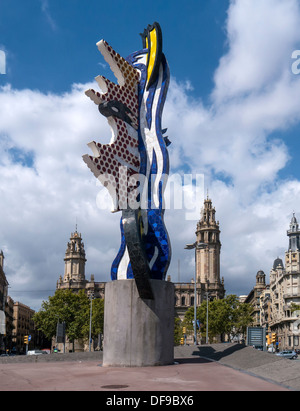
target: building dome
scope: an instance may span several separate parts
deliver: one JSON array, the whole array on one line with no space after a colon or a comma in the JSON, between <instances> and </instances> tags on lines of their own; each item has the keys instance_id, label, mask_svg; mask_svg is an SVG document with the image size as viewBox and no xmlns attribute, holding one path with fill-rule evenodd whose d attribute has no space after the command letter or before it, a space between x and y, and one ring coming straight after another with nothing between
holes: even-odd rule
<instances>
[{"instance_id":1,"label":"building dome","mask_svg":"<svg viewBox=\"0 0 300 411\"><path fill-rule=\"evenodd\" d=\"M282 258L281 260L278 256L274 261L273 265L273 269L276 270L280 265L283 269L283 263Z\"/></svg>"},{"instance_id":2,"label":"building dome","mask_svg":"<svg viewBox=\"0 0 300 411\"><path fill-rule=\"evenodd\" d=\"M291 220L291 224L297 224L298 223L294 213L293 212L293 216Z\"/></svg>"}]
</instances>

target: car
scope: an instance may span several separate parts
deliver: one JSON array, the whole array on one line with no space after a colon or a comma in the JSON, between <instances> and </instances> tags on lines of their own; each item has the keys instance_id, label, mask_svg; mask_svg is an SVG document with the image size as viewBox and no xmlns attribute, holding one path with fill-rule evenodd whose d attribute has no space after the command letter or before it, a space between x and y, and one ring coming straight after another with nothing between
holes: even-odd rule
<instances>
[{"instance_id":1,"label":"car","mask_svg":"<svg viewBox=\"0 0 300 411\"><path fill-rule=\"evenodd\" d=\"M40 355L47 354L47 353L41 350L37 350L39 349L35 350L29 350L27 353L27 355Z\"/></svg>"},{"instance_id":2,"label":"car","mask_svg":"<svg viewBox=\"0 0 300 411\"><path fill-rule=\"evenodd\" d=\"M282 351L278 353L276 353L277 356L290 359L295 359L299 356L298 355L295 351L291 350L285 350L283 351Z\"/></svg>"}]
</instances>

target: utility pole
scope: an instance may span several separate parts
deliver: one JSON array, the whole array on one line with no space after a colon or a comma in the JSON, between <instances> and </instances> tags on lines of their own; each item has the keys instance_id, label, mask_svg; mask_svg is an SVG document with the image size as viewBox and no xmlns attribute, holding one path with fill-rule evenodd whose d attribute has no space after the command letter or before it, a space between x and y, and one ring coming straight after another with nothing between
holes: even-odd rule
<instances>
[{"instance_id":1,"label":"utility pole","mask_svg":"<svg viewBox=\"0 0 300 411\"><path fill-rule=\"evenodd\" d=\"M197 317L196 313L197 309L197 274L197 268L196 263L197 249L207 248L206 247L208 246L204 243L200 243L202 242L197 243L197 241L192 244L187 244L184 249L195 249L195 262L194 281L194 345L197 345Z\"/></svg>"},{"instance_id":2,"label":"utility pole","mask_svg":"<svg viewBox=\"0 0 300 411\"><path fill-rule=\"evenodd\" d=\"M91 305L90 303L90 318L89 335L89 352L91 352L91 344L92 340L91 336L92 324L92 302L94 297L94 293L92 291L90 294Z\"/></svg>"}]
</instances>

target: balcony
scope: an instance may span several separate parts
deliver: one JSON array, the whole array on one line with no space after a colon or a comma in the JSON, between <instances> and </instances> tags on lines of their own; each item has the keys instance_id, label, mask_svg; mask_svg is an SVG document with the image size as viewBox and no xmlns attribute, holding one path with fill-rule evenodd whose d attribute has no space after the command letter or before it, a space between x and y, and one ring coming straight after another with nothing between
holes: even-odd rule
<instances>
[{"instance_id":1,"label":"balcony","mask_svg":"<svg viewBox=\"0 0 300 411\"><path fill-rule=\"evenodd\" d=\"M291 291L293 292L288 292L283 294L283 299L295 298L299 298L300 300L300 290L298 287L297 290Z\"/></svg>"}]
</instances>

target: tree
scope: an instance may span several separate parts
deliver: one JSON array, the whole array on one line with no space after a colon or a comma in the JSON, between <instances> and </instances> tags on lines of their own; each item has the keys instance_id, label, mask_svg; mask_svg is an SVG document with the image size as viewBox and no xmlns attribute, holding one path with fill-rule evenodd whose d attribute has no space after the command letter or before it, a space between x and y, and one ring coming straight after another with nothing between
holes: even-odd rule
<instances>
[{"instance_id":1,"label":"tree","mask_svg":"<svg viewBox=\"0 0 300 411\"><path fill-rule=\"evenodd\" d=\"M175 316L174 321L174 344L175 346L180 344L180 340L183 334L182 333L182 329L181 322L180 318Z\"/></svg>"},{"instance_id":2,"label":"tree","mask_svg":"<svg viewBox=\"0 0 300 411\"><path fill-rule=\"evenodd\" d=\"M292 302L290 306L292 314L293 313L296 311L299 311L300 309L300 305L296 303Z\"/></svg>"},{"instance_id":3,"label":"tree","mask_svg":"<svg viewBox=\"0 0 300 411\"><path fill-rule=\"evenodd\" d=\"M101 333L103 333L104 315L104 300L99 298L93 300L92 305L92 324L91 333L92 339L96 337ZM84 302L84 310L83 308L84 313L83 320L81 326L82 334L84 338L88 338L89 334L90 314L90 307L91 303L89 298L88 303Z\"/></svg>"},{"instance_id":4,"label":"tree","mask_svg":"<svg viewBox=\"0 0 300 411\"><path fill-rule=\"evenodd\" d=\"M235 314L231 331L231 334L236 335L242 334L245 335L246 333L247 327L251 325L253 321L253 319L252 315L253 309L252 305L251 305L247 303L239 303L237 306L234 314Z\"/></svg>"},{"instance_id":5,"label":"tree","mask_svg":"<svg viewBox=\"0 0 300 411\"><path fill-rule=\"evenodd\" d=\"M248 304L240 303L236 295L229 295L223 299L216 299L208 302L208 334L210 342L216 336L224 334L238 334L245 331L247 326L252 322L251 312L253 308ZM201 331L202 335L206 335L207 302L203 301L201 305L197 309L197 318L201 325ZM185 314L184 323L189 330L193 330L194 308L190 307Z\"/></svg>"},{"instance_id":6,"label":"tree","mask_svg":"<svg viewBox=\"0 0 300 411\"><path fill-rule=\"evenodd\" d=\"M74 342L78 338L88 339L89 335L90 313L90 300L83 290L80 290L78 294L76 294L70 290L56 290L54 296L50 296L48 301L43 301L41 310L34 315L33 319L37 329L43 332L48 339L52 339L56 334L57 323L65 322L66 326L66 334L70 342ZM104 313L104 300L98 299L93 300L92 321L92 336L96 336L103 331Z\"/></svg>"}]
</instances>

